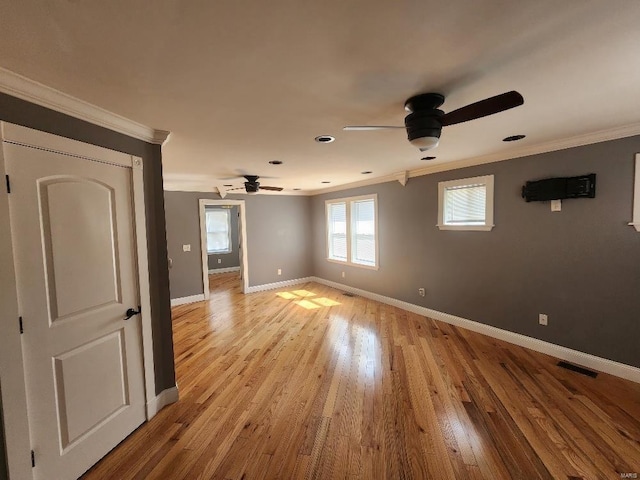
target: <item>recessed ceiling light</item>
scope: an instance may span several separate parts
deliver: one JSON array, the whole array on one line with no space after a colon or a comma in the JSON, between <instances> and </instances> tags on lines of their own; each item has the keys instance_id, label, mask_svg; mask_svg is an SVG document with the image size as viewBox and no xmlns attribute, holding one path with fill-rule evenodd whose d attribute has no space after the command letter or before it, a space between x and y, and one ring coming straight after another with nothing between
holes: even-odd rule
<instances>
[{"instance_id":1,"label":"recessed ceiling light","mask_svg":"<svg viewBox=\"0 0 640 480\"><path fill-rule=\"evenodd\" d=\"M279 160L273 160L268 162L270 163L268 164L277 165L281 165L283 162Z\"/></svg>"},{"instance_id":2,"label":"recessed ceiling light","mask_svg":"<svg viewBox=\"0 0 640 480\"><path fill-rule=\"evenodd\" d=\"M504 142L508 142L517 141L522 139L526 137L524 136L526 135L521 134L510 136L509 136L503 139Z\"/></svg>"},{"instance_id":3,"label":"recessed ceiling light","mask_svg":"<svg viewBox=\"0 0 640 480\"><path fill-rule=\"evenodd\" d=\"M320 183L327 184L332 183L329 181L323 181Z\"/></svg>"},{"instance_id":4,"label":"recessed ceiling light","mask_svg":"<svg viewBox=\"0 0 640 480\"><path fill-rule=\"evenodd\" d=\"M432 160L436 158L435 156L426 156L420 159L424 161Z\"/></svg>"},{"instance_id":5,"label":"recessed ceiling light","mask_svg":"<svg viewBox=\"0 0 640 480\"><path fill-rule=\"evenodd\" d=\"M335 141L335 137L328 135L321 135L316 137L315 136L315 141L319 143L330 143L334 141Z\"/></svg>"},{"instance_id":6,"label":"recessed ceiling light","mask_svg":"<svg viewBox=\"0 0 640 480\"><path fill-rule=\"evenodd\" d=\"M361 174L370 174L373 172L371 171L365 171L361 172Z\"/></svg>"},{"instance_id":7,"label":"recessed ceiling light","mask_svg":"<svg viewBox=\"0 0 640 480\"><path fill-rule=\"evenodd\" d=\"M234 185L230 184L225 184L222 186L227 187L231 187Z\"/></svg>"}]
</instances>

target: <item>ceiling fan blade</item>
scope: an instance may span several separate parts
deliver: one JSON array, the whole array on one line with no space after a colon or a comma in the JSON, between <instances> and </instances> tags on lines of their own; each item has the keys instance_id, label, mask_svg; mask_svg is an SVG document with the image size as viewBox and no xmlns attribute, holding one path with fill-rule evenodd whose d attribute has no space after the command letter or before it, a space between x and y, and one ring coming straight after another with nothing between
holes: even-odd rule
<instances>
[{"instance_id":1,"label":"ceiling fan blade","mask_svg":"<svg viewBox=\"0 0 640 480\"><path fill-rule=\"evenodd\" d=\"M242 187L237 187L225 189L227 190L225 191L241 190L245 190L245 188L243 185Z\"/></svg>"},{"instance_id":2,"label":"ceiling fan blade","mask_svg":"<svg viewBox=\"0 0 640 480\"><path fill-rule=\"evenodd\" d=\"M441 119L442 126L457 124L497 113L522 105L524 100L521 94L515 91L511 91L479 101L445 114Z\"/></svg>"},{"instance_id":3,"label":"ceiling fan blade","mask_svg":"<svg viewBox=\"0 0 640 480\"><path fill-rule=\"evenodd\" d=\"M283 189L283 187L264 186L260 185L259 189L262 190L278 191L282 191Z\"/></svg>"},{"instance_id":4,"label":"ceiling fan blade","mask_svg":"<svg viewBox=\"0 0 640 480\"><path fill-rule=\"evenodd\" d=\"M345 131L368 131L372 130L393 129L405 129L405 127L403 126L346 126L342 128Z\"/></svg>"}]
</instances>

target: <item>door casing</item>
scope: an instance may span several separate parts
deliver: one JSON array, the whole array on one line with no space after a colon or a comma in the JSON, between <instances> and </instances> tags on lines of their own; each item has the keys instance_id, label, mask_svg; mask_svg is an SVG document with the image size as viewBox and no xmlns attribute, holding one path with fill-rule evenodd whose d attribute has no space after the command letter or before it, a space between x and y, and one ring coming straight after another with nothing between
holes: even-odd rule
<instances>
[{"instance_id":1,"label":"door casing","mask_svg":"<svg viewBox=\"0 0 640 480\"><path fill-rule=\"evenodd\" d=\"M0 285L0 302L3 311L0 320L0 328L3 333L0 337L0 375L3 387L1 391L4 416L8 471L10 480L32 479L31 452L25 383L25 374L19 325L20 312L18 307L11 226L9 214L9 194L4 186L0 191ZM99 161L132 168L132 188L134 225L136 240L137 276L141 306L142 343L147 421L156 414L155 380L154 367L147 243L146 220L142 158L0 121L0 176L4 178L6 173L3 142L9 142L52 151L94 161Z\"/></svg>"}]
</instances>

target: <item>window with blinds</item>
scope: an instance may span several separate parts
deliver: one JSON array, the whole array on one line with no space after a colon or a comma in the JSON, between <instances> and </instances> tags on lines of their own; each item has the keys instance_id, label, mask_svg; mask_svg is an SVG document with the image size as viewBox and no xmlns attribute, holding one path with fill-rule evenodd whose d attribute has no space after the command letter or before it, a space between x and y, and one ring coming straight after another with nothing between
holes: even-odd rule
<instances>
[{"instance_id":1,"label":"window with blinds","mask_svg":"<svg viewBox=\"0 0 640 480\"><path fill-rule=\"evenodd\" d=\"M353 265L377 268L377 232L376 195L357 197L327 201L326 205L327 219L327 259Z\"/></svg>"},{"instance_id":2,"label":"window with blinds","mask_svg":"<svg viewBox=\"0 0 640 480\"><path fill-rule=\"evenodd\" d=\"M229 209L206 209L207 253L214 254L231 253L231 221Z\"/></svg>"},{"instance_id":3,"label":"window with blinds","mask_svg":"<svg viewBox=\"0 0 640 480\"><path fill-rule=\"evenodd\" d=\"M340 203L332 203L328 205L328 231L329 253L329 258L336 260L343 261L347 261L347 214L346 203L342 202Z\"/></svg>"},{"instance_id":4,"label":"window with blinds","mask_svg":"<svg viewBox=\"0 0 640 480\"><path fill-rule=\"evenodd\" d=\"M442 230L483 230L487 231L493 229L493 175L487 176L470 178L439 183L439 200L438 227Z\"/></svg>"}]
</instances>

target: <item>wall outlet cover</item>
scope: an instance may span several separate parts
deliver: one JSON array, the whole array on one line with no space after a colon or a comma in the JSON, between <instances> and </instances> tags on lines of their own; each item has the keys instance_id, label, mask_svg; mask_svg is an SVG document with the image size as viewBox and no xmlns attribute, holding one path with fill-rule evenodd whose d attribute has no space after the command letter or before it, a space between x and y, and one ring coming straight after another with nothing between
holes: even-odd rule
<instances>
[{"instance_id":1,"label":"wall outlet cover","mask_svg":"<svg viewBox=\"0 0 640 480\"><path fill-rule=\"evenodd\" d=\"M548 318L547 314L539 314L539 324L545 326L549 325L548 324Z\"/></svg>"},{"instance_id":2,"label":"wall outlet cover","mask_svg":"<svg viewBox=\"0 0 640 480\"><path fill-rule=\"evenodd\" d=\"M190 252L191 250L191 245L189 244L184 244L183 247L183 252Z\"/></svg>"}]
</instances>

